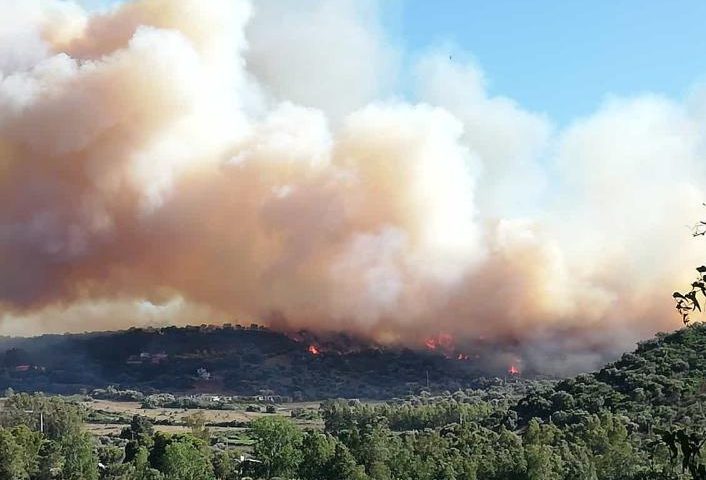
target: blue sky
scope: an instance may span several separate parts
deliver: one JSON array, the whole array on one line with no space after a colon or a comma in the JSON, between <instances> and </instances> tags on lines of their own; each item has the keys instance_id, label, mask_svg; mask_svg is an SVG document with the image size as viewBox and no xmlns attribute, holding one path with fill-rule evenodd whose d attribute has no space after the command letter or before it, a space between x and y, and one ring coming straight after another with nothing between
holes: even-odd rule
<instances>
[{"instance_id":1,"label":"blue sky","mask_svg":"<svg viewBox=\"0 0 706 480\"><path fill-rule=\"evenodd\" d=\"M485 71L490 93L511 97L526 109L547 114L555 122L562 124L593 112L607 95L628 96L651 92L678 98L685 96L694 85L706 79L706 2L694 0L664 1L649 0L585 1L563 0L381 0L384 25L391 40L405 52L405 57L410 61L418 54L435 46L451 44ZM118 0L79 0L88 7L103 6Z\"/></svg>"},{"instance_id":2,"label":"blue sky","mask_svg":"<svg viewBox=\"0 0 706 480\"><path fill-rule=\"evenodd\" d=\"M632 95L647 92L661 93L673 97L683 97L695 83L703 80L706 72L706 1L689 1L621 0L615 1L519 0L470 1L466 0L402 0L385 13L385 21L395 38L409 53L450 41L473 57L485 72L491 93L512 97L524 107L534 111L545 112L555 121L562 123L594 111L607 94Z\"/></svg>"}]
</instances>

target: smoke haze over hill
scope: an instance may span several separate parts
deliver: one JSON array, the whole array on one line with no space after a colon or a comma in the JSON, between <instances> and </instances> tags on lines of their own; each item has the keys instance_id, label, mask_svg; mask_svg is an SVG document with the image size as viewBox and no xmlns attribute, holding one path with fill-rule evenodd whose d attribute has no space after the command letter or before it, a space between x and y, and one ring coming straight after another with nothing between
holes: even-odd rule
<instances>
[{"instance_id":1,"label":"smoke haze over hill","mask_svg":"<svg viewBox=\"0 0 706 480\"><path fill-rule=\"evenodd\" d=\"M680 103L655 95L608 99L595 113L560 129L542 114L527 111L510 99L488 94L482 72L474 63L452 59L444 48L430 50L407 69L400 53L384 35L374 1L135 0L101 13L88 13L72 2L53 0L0 0L0 332L8 334L93 330L166 323L268 322L282 328L352 332L381 341L420 344L423 338L443 331L459 338L497 338L523 345L525 354L554 357L568 350L577 364L592 363L600 352L624 348L640 336L678 325L669 293L689 282L703 249L686 227L700 218L706 175L704 157L706 97L700 88ZM415 93L400 97L394 90L403 75L414 77Z\"/></svg>"}]
</instances>

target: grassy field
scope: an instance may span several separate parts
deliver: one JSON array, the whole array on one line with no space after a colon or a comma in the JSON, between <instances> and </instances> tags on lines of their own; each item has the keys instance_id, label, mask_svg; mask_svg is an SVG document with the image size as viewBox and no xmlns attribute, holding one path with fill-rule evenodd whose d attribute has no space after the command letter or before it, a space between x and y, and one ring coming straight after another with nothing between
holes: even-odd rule
<instances>
[{"instance_id":1,"label":"grassy field","mask_svg":"<svg viewBox=\"0 0 706 480\"><path fill-rule=\"evenodd\" d=\"M215 426L213 424L229 422L240 422L246 424L255 419L265 416L279 415L290 417L293 410L298 409L313 411L318 410L319 402L300 402L283 405L276 405L276 413L251 412L245 411L248 405L245 404L234 410L169 408L142 409L139 402L127 402L95 399L81 402L86 408L95 413L86 425L88 431L96 435L106 435L111 436L118 435L134 415L140 415L148 418L155 423L155 430L172 433L186 432L190 429L184 425L184 418L200 411L204 414L206 422L212 432L213 436L220 436L234 440L234 445L247 446L246 428ZM320 420L312 420L293 418L295 422L305 429L320 429L324 426Z\"/></svg>"}]
</instances>

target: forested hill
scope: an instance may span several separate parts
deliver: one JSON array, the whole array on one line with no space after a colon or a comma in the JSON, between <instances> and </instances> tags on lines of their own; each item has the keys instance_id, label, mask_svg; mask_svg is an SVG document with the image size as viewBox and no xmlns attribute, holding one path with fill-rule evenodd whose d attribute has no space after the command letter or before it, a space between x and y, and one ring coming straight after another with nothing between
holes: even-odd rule
<instances>
[{"instance_id":1,"label":"forested hill","mask_svg":"<svg viewBox=\"0 0 706 480\"><path fill-rule=\"evenodd\" d=\"M702 403L706 398L706 325L695 324L670 334L658 334L655 338L640 343L634 352L625 354L617 361L607 365L596 373L583 374L562 381L551 387L546 386L537 388L516 407L521 418L538 417L551 420L557 424L570 422L587 413L595 413L603 409L627 415L644 430L656 423L690 422L703 417Z\"/></svg>"},{"instance_id":2,"label":"forested hill","mask_svg":"<svg viewBox=\"0 0 706 480\"><path fill-rule=\"evenodd\" d=\"M392 451L384 466L394 473L390 478L464 478L494 480L658 480L706 480L706 456L702 450L706 437L706 418L703 411L704 377L706 370L706 326L695 325L671 334L664 334L640 344L636 351L592 374L583 374L558 382L513 382L438 396L411 397L384 405L352 405L341 402L325 403L323 413L327 430L342 439L358 458L358 450ZM428 472L426 476L414 476L416 472ZM376 466L366 464L366 471Z\"/></svg>"},{"instance_id":3,"label":"forested hill","mask_svg":"<svg viewBox=\"0 0 706 480\"><path fill-rule=\"evenodd\" d=\"M342 336L321 339L305 333L286 335L258 327L201 327L149 329L134 328L127 331L69 335L49 335L33 338L0 338L0 388L12 387L16 390L72 393L110 385L147 391L225 391L250 395L269 389L276 394L316 399L336 397L387 398L415 393L427 388L437 392L480 387L487 384L481 377L518 381L528 380L521 375L510 375L502 371L490 371L474 358L459 360L434 352L382 348ZM696 325L640 343L637 349L595 373L579 375L559 382L524 382L534 390L516 408L521 418L540 417L560 423L570 417L605 409L629 414L634 421L646 424L654 416L671 421L694 415L694 409L699 411L706 367L706 326Z\"/></svg>"},{"instance_id":4,"label":"forested hill","mask_svg":"<svg viewBox=\"0 0 706 480\"><path fill-rule=\"evenodd\" d=\"M223 392L245 395L257 395L266 390L272 395L301 399L346 398L387 398L404 395L426 388L433 391L454 390L475 385L480 377L506 373L486 369L478 358L459 358L437 352L384 347L361 342L345 335L335 335L323 338L304 332L285 334L254 325L248 326L198 326L151 329L133 328L127 331L45 336L30 338L0 338L0 388L11 387L17 391L41 391L55 393L71 393L109 386L151 392Z\"/></svg>"}]
</instances>

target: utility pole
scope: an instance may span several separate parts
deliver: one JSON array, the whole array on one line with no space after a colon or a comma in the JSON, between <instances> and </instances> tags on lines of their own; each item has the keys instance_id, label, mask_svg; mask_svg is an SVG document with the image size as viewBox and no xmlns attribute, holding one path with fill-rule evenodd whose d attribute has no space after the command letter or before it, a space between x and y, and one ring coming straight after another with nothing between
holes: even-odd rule
<instances>
[{"instance_id":1,"label":"utility pole","mask_svg":"<svg viewBox=\"0 0 706 480\"><path fill-rule=\"evenodd\" d=\"M38 413L39 413L40 425L40 433L44 433L44 425L43 412L41 409ZM26 410L23 412L28 413L37 413L35 410Z\"/></svg>"}]
</instances>

